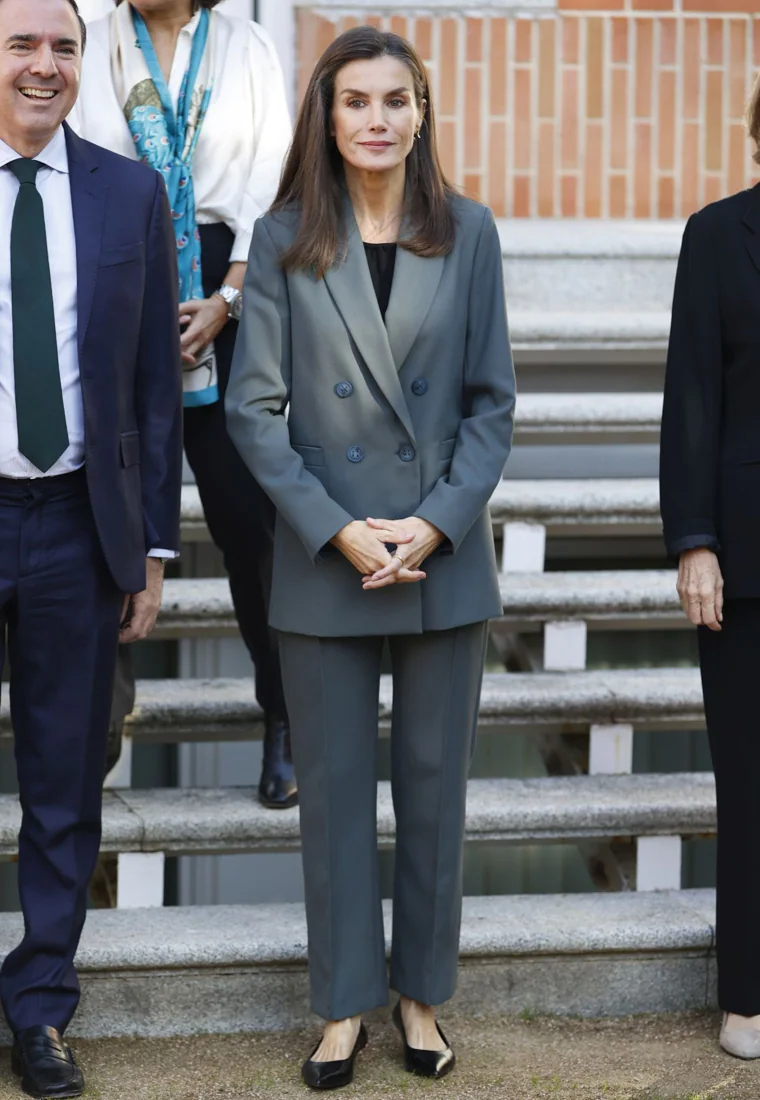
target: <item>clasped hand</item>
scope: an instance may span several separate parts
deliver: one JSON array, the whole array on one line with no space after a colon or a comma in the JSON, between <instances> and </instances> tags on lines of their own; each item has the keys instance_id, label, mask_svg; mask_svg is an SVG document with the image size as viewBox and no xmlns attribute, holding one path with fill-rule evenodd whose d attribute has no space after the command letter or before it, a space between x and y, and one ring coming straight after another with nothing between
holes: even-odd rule
<instances>
[{"instance_id":1,"label":"clasped hand","mask_svg":"<svg viewBox=\"0 0 760 1100\"><path fill-rule=\"evenodd\" d=\"M416 583L425 579L427 574L420 569L421 564L442 543L444 536L435 526L417 516L399 520L390 520L369 518L365 521L354 521L341 530L332 541L362 576L362 585L365 591L400 583ZM388 548L389 544L397 548L392 554Z\"/></svg>"}]
</instances>

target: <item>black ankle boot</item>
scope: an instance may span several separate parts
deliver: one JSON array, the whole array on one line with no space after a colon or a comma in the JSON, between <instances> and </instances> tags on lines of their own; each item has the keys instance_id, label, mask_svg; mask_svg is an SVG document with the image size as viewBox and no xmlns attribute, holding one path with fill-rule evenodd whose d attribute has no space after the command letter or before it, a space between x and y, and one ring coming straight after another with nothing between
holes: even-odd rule
<instances>
[{"instance_id":1,"label":"black ankle boot","mask_svg":"<svg viewBox=\"0 0 760 1100\"><path fill-rule=\"evenodd\" d=\"M298 800L297 789L291 752L290 731L287 721L268 716L265 721L265 734L263 744L263 759L259 793L260 801L265 807L273 809L287 809L295 806Z\"/></svg>"}]
</instances>

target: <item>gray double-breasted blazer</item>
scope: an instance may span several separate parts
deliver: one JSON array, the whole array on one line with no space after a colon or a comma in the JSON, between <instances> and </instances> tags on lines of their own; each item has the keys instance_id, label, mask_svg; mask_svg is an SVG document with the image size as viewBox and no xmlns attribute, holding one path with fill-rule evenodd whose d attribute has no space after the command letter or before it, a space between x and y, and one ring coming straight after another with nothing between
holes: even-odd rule
<instances>
[{"instance_id":1,"label":"gray double-breasted blazer","mask_svg":"<svg viewBox=\"0 0 760 1100\"><path fill-rule=\"evenodd\" d=\"M347 256L319 280L308 271L284 272L279 258L294 239L300 215L296 210L267 215L256 223L244 291L243 315L225 402L229 432L241 456L278 509L270 622L281 631L326 637L416 633L454 628L502 614L488 501L503 472L512 441L515 382L507 325L500 241L491 211L458 195L451 200L456 221L456 244L445 258L421 258L399 246L389 307L383 324L359 232L348 204ZM425 562L426 581L364 592L358 572L329 542L350 521L375 517L397 519L414 515L428 520L443 532L446 542Z\"/></svg>"}]
</instances>

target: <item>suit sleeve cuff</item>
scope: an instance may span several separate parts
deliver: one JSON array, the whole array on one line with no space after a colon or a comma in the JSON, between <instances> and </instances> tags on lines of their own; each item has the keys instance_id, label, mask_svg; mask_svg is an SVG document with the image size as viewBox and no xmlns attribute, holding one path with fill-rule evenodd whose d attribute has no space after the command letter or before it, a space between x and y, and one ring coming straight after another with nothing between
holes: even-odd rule
<instances>
[{"instance_id":1,"label":"suit sleeve cuff","mask_svg":"<svg viewBox=\"0 0 760 1100\"><path fill-rule=\"evenodd\" d=\"M670 554L674 557L678 557L683 553L690 550L701 548L707 549L717 553L720 548L718 541L714 536L703 534L697 534L684 537L674 541L668 547Z\"/></svg>"}]
</instances>

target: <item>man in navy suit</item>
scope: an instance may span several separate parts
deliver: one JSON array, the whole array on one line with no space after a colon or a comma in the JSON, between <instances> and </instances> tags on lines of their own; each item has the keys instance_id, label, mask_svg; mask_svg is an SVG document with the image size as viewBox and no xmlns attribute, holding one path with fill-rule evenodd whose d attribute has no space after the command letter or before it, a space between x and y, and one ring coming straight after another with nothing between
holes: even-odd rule
<instances>
[{"instance_id":1,"label":"man in navy suit","mask_svg":"<svg viewBox=\"0 0 760 1100\"><path fill-rule=\"evenodd\" d=\"M159 611L165 559L178 553L181 474L181 380L175 240L165 188L157 172L78 139L64 122L76 99L86 32L73 0L0 0L0 666L7 634L11 673L11 704L23 821L19 841L19 885L25 924L23 940L0 969L0 999L15 1038L13 1065L32 1096L79 1096L83 1077L61 1038L76 1009L80 994L73 959L84 924L89 881L96 863L101 831L101 789L117 643L147 637Z\"/></svg>"}]
</instances>

